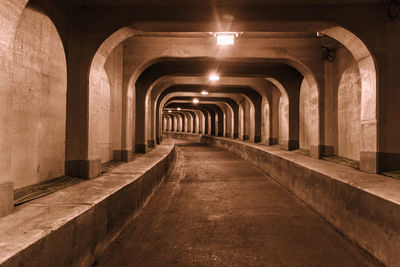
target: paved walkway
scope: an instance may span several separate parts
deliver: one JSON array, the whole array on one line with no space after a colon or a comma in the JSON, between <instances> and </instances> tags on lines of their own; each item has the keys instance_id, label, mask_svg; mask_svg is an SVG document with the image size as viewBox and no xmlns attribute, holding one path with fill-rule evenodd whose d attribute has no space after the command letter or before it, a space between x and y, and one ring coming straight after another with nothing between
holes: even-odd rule
<instances>
[{"instance_id":1,"label":"paved walkway","mask_svg":"<svg viewBox=\"0 0 400 267\"><path fill-rule=\"evenodd\" d=\"M328 224L293 195L259 170L236 158L227 152L209 146L179 146L178 160L171 174L150 201L142 213L136 220L106 252L97 262L96 266L325 266L376 266L375 262L365 253L345 239Z\"/></svg>"}]
</instances>

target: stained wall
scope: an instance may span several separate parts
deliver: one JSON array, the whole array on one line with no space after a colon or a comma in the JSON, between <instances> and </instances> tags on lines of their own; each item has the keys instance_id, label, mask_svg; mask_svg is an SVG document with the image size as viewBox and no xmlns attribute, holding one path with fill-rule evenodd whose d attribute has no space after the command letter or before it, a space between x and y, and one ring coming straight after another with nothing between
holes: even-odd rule
<instances>
[{"instance_id":1,"label":"stained wall","mask_svg":"<svg viewBox=\"0 0 400 267\"><path fill-rule=\"evenodd\" d=\"M14 188L19 188L63 176L65 172L65 135L66 113L66 97L67 81L66 60L63 46L56 28L51 20L45 15L31 8L26 8L23 12L17 27L14 42L14 60L11 67L13 72L12 82L13 98L12 106L13 112L11 125L11 141L12 145L11 156L11 175L14 179Z\"/></svg>"},{"instance_id":2,"label":"stained wall","mask_svg":"<svg viewBox=\"0 0 400 267\"><path fill-rule=\"evenodd\" d=\"M354 58L346 48L343 47L337 50L337 57L334 63L333 78L334 88L337 98L337 138L334 151L335 154L349 159L358 160L360 159L360 145L361 123L361 84L359 68Z\"/></svg>"}]
</instances>

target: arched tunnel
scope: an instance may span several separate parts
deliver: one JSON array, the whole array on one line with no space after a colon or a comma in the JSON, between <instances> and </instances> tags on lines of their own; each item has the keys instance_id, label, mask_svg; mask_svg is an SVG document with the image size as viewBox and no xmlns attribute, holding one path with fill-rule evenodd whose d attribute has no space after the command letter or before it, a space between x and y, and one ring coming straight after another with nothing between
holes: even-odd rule
<instances>
[{"instance_id":1,"label":"arched tunnel","mask_svg":"<svg viewBox=\"0 0 400 267\"><path fill-rule=\"evenodd\" d=\"M400 35L400 1L350 0L268 0L185 1L135 0L0 0L0 202L0 266L400 266L400 95L399 91Z\"/></svg>"}]
</instances>

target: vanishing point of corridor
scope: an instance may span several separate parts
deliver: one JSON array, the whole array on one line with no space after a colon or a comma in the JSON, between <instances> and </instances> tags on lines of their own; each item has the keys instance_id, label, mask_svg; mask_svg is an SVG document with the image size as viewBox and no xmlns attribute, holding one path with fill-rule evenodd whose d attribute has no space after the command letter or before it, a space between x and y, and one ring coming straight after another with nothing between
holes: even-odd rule
<instances>
[{"instance_id":1,"label":"vanishing point of corridor","mask_svg":"<svg viewBox=\"0 0 400 267\"><path fill-rule=\"evenodd\" d=\"M236 158L228 152L216 148L187 143L177 147L177 160L165 180L139 216L110 247L95 264L95 266L375 266L379 265L370 256L345 238L296 197L261 171Z\"/></svg>"}]
</instances>

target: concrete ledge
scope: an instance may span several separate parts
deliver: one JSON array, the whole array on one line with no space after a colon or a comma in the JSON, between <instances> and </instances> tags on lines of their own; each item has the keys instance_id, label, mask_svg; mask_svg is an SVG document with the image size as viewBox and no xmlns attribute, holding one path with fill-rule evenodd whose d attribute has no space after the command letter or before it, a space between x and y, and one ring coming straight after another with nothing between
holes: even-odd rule
<instances>
[{"instance_id":1,"label":"concrete ledge","mask_svg":"<svg viewBox=\"0 0 400 267\"><path fill-rule=\"evenodd\" d=\"M16 207L12 213L0 219L0 266L92 266L97 255L101 254L121 232L141 211L169 168L175 156L174 144L162 144L147 154L137 156L134 161L122 165L93 180L88 180L74 185L47 196Z\"/></svg>"},{"instance_id":2,"label":"concrete ledge","mask_svg":"<svg viewBox=\"0 0 400 267\"><path fill-rule=\"evenodd\" d=\"M389 266L400 266L400 181L381 175L367 173L326 161L317 159L267 146L208 136L202 136L202 142L225 149L242 159L247 161L252 165L262 170L288 189L319 213L335 227L349 238L357 243L383 263Z\"/></svg>"}]
</instances>

